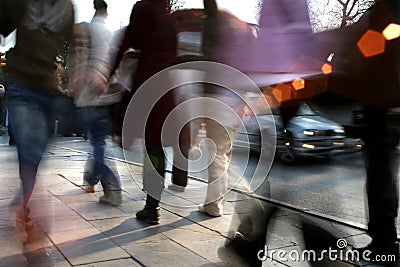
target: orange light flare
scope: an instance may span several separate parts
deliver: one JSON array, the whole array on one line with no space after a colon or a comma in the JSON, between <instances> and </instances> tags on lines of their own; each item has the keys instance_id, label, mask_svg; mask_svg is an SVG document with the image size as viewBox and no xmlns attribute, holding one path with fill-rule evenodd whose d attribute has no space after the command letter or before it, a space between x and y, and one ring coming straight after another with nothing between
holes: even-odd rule
<instances>
[{"instance_id":1,"label":"orange light flare","mask_svg":"<svg viewBox=\"0 0 400 267\"><path fill-rule=\"evenodd\" d=\"M292 87L286 84L278 84L277 86L273 88L272 92L274 96L280 103L286 101L290 100L292 97Z\"/></svg>"},{"instance_id":2,"label":"orange light flare","mask_svg":"<svg viewBox=\"0 0 400 267\"><path fill-rule=\"evenodd\" d=\"M305 80L300 78L296 78L292 83L293 88L296 90L300 90L305 88Z\"/></svg>"},{"instance_id":3,"label":"orange light flare","mask_svg":"<svg viewBox=\"0 0 400 267\"><path fill-rule=\"evenodd\" d=\"M384 29L382 33L385 38L385 39L389 41L400 37L400 25L393 23L391 23Z\"/></svg>"},{"instance_id":4,"label":"orange light flare","mask_svg":"<svg viewBox=\"0 0 400 267\"><path fill-rule=\"evenodd\" d=\"M371 30L367 30L359 40L357 43L357 46L364 57L370 57L378 55L384 53L385 49L385 38L381 33Z\"/></svg>"},{"instance_id":5,"label":"orange light flare","mask_svg":"<svg viewBox=\"0 0 400 267\"><path fill-rule=\"evenodd\" d=\"M331 74L333 72L333 68L331 64L327 63L325 63L321 68L322 73L326 75Z\"/></svg>"},{"instance_id":6,"label":"orange light flare","mask_svg":"<svg viewBox=\"0 0 400 267\"><path fill-rule=\"evenodd\" d=\"M264 114L266 110L267 110L274 106L273 100L271 96L267 94L269 93L263 92L259 97L252 99L248 100L248 104L244 106L244 114L247 116L253 116L259 114Z\"/></svg>"}]
</instances>

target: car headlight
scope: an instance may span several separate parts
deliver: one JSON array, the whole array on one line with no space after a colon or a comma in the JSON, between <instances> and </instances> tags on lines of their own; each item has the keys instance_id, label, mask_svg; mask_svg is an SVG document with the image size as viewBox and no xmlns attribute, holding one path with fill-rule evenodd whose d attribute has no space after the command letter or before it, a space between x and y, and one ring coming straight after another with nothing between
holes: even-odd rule
<instances>
[{"instance_id":1,"label":"car headlight","mask_svg":"<svg viewBox=\"0 0 400 267\"><path fill-rule=\"evenodd\" d=\"M337 128L333 130L335 131L334 132L337 134L344 134L345 132L344 128Z\"/></svg>"},{"instance_id":2,"label":"car headlight","mask_svg":"<svg viewBox=\"0 0 400 267\"><path fill-rule=\"evenodd\" d=\"M316 130L305 130L304 129L303 134L309 136L313 136L318 134L318 131Z\"/></svg>"}]
</instances>

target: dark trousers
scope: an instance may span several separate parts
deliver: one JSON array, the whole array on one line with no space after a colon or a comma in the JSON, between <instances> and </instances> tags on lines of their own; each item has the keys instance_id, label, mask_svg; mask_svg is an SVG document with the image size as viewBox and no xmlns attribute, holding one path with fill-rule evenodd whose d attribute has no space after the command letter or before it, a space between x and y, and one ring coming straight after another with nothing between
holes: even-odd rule
<instances>
[{"instance_id":1,"label":"dark trousers","mask_svg":"<svg viewBox=\"0 0 400 267\"><path fill-rule=\"evenodd\" d=\"M397 240L396 223L396 218L398 214L398 201L397 182L393 167L394 153L394 148L391 142L390 130L388 124L387 112L385 111L367 107L365 110L366 127L363 138L366 146L365 153L365 162L367 177L367 193L369 213L368 233L373 240L379 244L388 245L392 244Z\"/></svg>"},{"instance_id":2,"label":"dark trousers","mask_svg":"<svg viewBox=\"0 0 400 267\"><path fill-rule=\"evenodd\" d=\"M159 202L161 199L161 195L163 191L164 187L165 169L165 155L161 144L158 144L158 142L153 143L148 140L145 140L145 145L146 149L144 161L144 165L143 172L144 170L143 179L143 188L146 193Z\"/></svg>"},{"instance_id":3,"label":"dark trousers","mask_svg":"<svg viewBox=\"0 0 400 267\"><path fill-rule=\"evenodd\" d=\"M180 134L179 139L179 148L174 147L174 151L172 173L172 183L179 186L186 187L188 182L188 159L190 147L191 130L190 123L187 123L183 128Z\"/></svg>"}]
</instances>

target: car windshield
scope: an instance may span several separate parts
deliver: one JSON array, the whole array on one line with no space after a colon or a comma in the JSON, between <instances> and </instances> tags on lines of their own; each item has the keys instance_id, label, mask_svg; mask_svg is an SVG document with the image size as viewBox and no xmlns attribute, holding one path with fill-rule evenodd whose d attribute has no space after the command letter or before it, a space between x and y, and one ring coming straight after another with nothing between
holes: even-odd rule
<instances>
[{"instance_id":1,"label":"car windshield","mask_svg":"<svg viewBox=\"0 0 400 267\"><path fill-rule=\"evenodd\" d=\"M301 103L295 115L296 116L302 116L306 115L311 116L316 115L316 114L309 105L305 103Z\"/></svg>"}]
</instances>

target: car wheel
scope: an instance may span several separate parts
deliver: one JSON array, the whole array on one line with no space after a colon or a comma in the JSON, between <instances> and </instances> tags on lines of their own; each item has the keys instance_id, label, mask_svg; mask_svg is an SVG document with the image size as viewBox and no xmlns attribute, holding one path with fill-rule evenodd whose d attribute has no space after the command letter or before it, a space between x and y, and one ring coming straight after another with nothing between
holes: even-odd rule
<instances>
[{"instance_id":1,"label":"car wheel","mask_svg":"<svg viewBox=\"0 0 400 267\"><path fill-rule=\"evenodd\" d=\"M296 158L294 153L291 147L292 141L291 134L289 133L287 133L282 144L282 148L280 150L279 148L278 156L280 160L286 163L292 163L294 162ZM290 145L287 145L288 144Z\"/></svg>"},{"instance_id":2,"label":"car wheel","mask_svg":"<svg viewBox=\"0 0 400 267\"><path fill-rule=\"evenodd\" d=\"M294 153L290 147L286 147L280 151L278 155L280 160L281 160L286 163L293 163L295 161L295 157Z\"/></svg>"}]
</instances>

